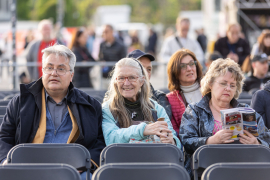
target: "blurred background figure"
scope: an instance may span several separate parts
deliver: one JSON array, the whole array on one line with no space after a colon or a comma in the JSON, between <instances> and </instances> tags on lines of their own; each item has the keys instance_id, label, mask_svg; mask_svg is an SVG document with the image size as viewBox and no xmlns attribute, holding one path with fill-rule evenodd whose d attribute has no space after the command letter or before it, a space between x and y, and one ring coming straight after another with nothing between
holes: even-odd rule
<instances>
[{"instance_id":1,"label":"blurred background figure","mask_svg":"<svg viewBox=\"0 0 270 180\"><path fill-rule=\"evenodd\" d=\"M214 50L219 52L223 57L225 60L225 58L229 58L233 60L239 64L241 67L245 59L250 53L250 49L249 45L244 39L240 38L241 30L241 26L237 23L233 23L235 24L230 24L227 29L226 37L223 37L217 40L217 41L215 44Z\"/></svg>"},{"instance_id":2,"label":"blurred background figure","mask_svg":"<svg viewBox=\"0 0 270 180\"><path fill-rule=\"evenodd\" d=\"M268 29L264 30L263 30L261 34L258 38L258 40L256 44L254 44L251 52L251 55L255 55L259 53L264 53L268 55L266 56L270 56L270 30Z\"/></svg>"},{"instance_id":3,"label":"blurred background figure","mask_svg":"<svg viewBox=\"0 0 270 180\"><path fill-rule=\"evenodd\" d=\"M187 18L182 18L178 17L176 21L176 26L177 32L176 34L171 36L166 39L165 40L162 46L160 54L160 57L163 61L168 62L171 56L177 51L183 48L188 49L193 52L201 64L204 62L204 55L202 50L198 42L188 38L188 34L190 26L190 20Z\"/></svg>"},{"instance_id":4,"label":"blurred background figure","mask_svg":"<svg viewBox=\"0 0 270 180\"><path fill-rule=\"evenodd\" d=\"M37 62L41 64L42 62L42 55L41 51L49 46L50 46L54 45L57 41L55 37L52 36L53 32L53 25L51 21L46 19L43 20L39 22L38 29L40 33L41 37L41 39L40 40L32 41L28 46L26 50L26 58L27 62ZM42 76L42 66L38 66L40 67L28 67L28 71L30 76L31 81L36 80L40 77Z\"/></svg>"},{"instance_id":5,"label":"blurred background figure","mask_svg":"<svg viewBox=\"0 0 270 180\"><path fill-rule=\"evenodd\" d=\"M25 84L27 84L31 82L29 78L29 76L28 78L25 72L24 72L22 73L21 73L19 77L20 81L20 83Z\"/></svg>"},{"instance_id":6,"label":"blurred background figure","mask_svg":"<svg viewBox=\"0 0 270 180\"><path fill-rule=\"evenodd\" d=\"M218 60L216 59L222 58L222 56L218 51L214 51L214 52L210 54L206 62L206 67L209 68L213 61Z\"/></svg>"},{"instance_id":7,"label":"blurred background figure","mask_svg":"<svg viewBox=\"0 0 270 180\"><path fill-rule=\"evenodd\" d=\"M91 55L93 51L93 48L95 40L96 35L95 32L95 28L93 26L89 26L87 30L86 30L88 34L88 36L86 46L88 50L88 51Z\"/></svg>"},{"instance_id":8,"label":"blurred background figure","mask_svg":"<svg viewBox=\"0 0 270 180\"><path fill-rule=\"evenodd\" d=\"M201 47L205 55L207 48L207 38L205 34L204 33L204 29L202 28L197 30L196 29L197 36L197 40Z\"/></svg>"},{"instance_id":9,"label":"blurred background figure","mask_svg":"<svg viewBox=\"0 0 270 180\"><path fill-rule=\"evenodd\" d=\"M72 41L70 49L73 51L76 57L76 62L92 62L96 61L94 59L89 52L86 45L87 44L88 36L88 31L84 28L78 29ZM73 80L75 87L84 87L93 88L89 72L92 69L88 67L75 67L75 70Z\"/></svg>"},{"instance_id":10,"label":"blurred background figure","mask_svg":"<svg viewBox=\"0 0 270 180\"><path fill-rule=\"evenodd\" d=\"M175 32L174 28L170 27L168 27L165 32L164 37L164 39L166 39L171 36L175 34Z\"/></svg>"},{"instance_id":11,"label":"blurred background figure","mask_svg":"<svg viewBox=\"0 0 270 180\"><path fill-rule=\"evenodd\" d=\"M130 30L131 44L128 49L128 52L131 52L137 49L141 50L145 49L144 48L138 37L138 32L135 30L131 31Z\"/></svg>"},{"instance_id":12,"label":"blurred background figure","mask_svg":"<svg viewBox=\"0 0 270 180\"><path fill-rule=\"evenodd\" d=\"M146 52L153 55L154 57L156 54L156 47L158 39L157 34L153 29L154 28L149 28L149 34L148 43L145 49Z\"/></svg>"},{"instance_id":13,"label":"blurred background figure","mask_svg":"<svg viewBox=\"0 0 270 180\"><path fill-rule=\"evenodd\" d=\"M252 90L253 91L256 89L263 89L264 84L269 80L270 80L270 78L267 74L269 68L268 61L269 63L269 59L268 57L265 53L261 53L251 57L251 75L246 78L244 82L243 89L243 91L247 91L248 92Z\"/></svg>"},{"instance_id":14,"label":"blurred background figure","mask_svg":"<svg viewBox=\"0 0 270 180\"><path fill-rule=\"evenodd\" d=\"M105 62L112 61L118 61L126 56L126 49L123 43L122 43L114 37L114 30L112 26L108 24L103 26L103 30L102 35L104 41L100 44L99 59L101 61L107 61ZM109 74L112 69L112 67L106 66L102 68L104 84L104 88L107 89L109 82L110 81L106 80L109 76Z\"/></svg>"},{"instance_id":15,"label":"blurred background figure","mask_svg":"<svg viewBox=\"0 0 270 180\"><path fill-rule=\"evenodd\" d=\"M26 49L29 43L33 41L35 37L34 36L33 30L31 29L29 29L25 38L25 42L24 49Z\"/></svg>"}]
</instances>

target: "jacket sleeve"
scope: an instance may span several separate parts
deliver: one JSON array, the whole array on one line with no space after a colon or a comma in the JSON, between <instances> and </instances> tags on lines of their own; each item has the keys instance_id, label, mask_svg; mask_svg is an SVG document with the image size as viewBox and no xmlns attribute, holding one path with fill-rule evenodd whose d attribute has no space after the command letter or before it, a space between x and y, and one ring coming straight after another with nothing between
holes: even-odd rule
<instances>
[{"instance_id":1,"label":"jacket sleeve","mask_svg":"<svg viewBox=\"0 0 270 180\"><path fill-rule=\"evenodd\" d=\"M199 132L199 118L200 118L197 114L192 104L189 104L182 117L179 134L182 143L183 143L185 150L188 154L193 154L196 150L199 147L206 144L206 140L210 137L200 137Z\"/></svg>"},{"instance_id":2,"label":"jacket sleeve","mask_svg":"<svg viewBox=\"0 0 270 180\"><path fill-rule=\"evenodd\" d=\"M171 106L168 100L168 98L167 98L165 93L162 93L160 92L157 98L157 102L164 108L170 120L172 117L172 115Z\"/></svg>"},{"instance_id":3,"label":"jacket sleeve","mask_svg":"<svg viewBox=\"0 0 270 180\"><path fill-rule=\"evenodd\" d=\"M9 103L7 107L6 113L4 117L3 121L0 127L0 161L1 161L6 158L9 151L12 148L16 145L15 139L17 126L16 123L17 115L19 111L18 107L19 101L19 97L17 96L15 96Z\"/></svg>"},{"instance_id":4,"label":"jacket sleeve","mask_svg":"<svg viewBox=\"0 0 270 180\"><path fill-rule=\"evenodd\" d=\"M265 126L266 125L270 125L270 123L269 124L266 116L266 107L265 103L264 90L260 90L260 91L255 92L253 95L251 102L251 106L255 111L261 115L264 121ZM268 120L270 121L270 119Z\"/></svg>"},{"instance_id":5,"label":"jacket sleeve","mask_svg":"<svg viewBox=\"0 0 270 180\"><path fill-rule=\"evenodd\" d=\"M259 136L257 138L261 143L263 145L267 147L269 147L270 143L270 132L269 130L265 125L261 115L257 113L256 114L257 124Z\"/></svg>"},{"instance_id":6,"label":"jacket sleeve","mask_svg":"<svg viewBox=\"0 0 270 180\"><path fill-rule=\"evenodd\" d=\"M107 105L103 106L102 110L103 118L102 125L103 133L105 140L107 146L114 143L129 143L130 139L140 140L144 138L146 137L143 134L144 130L146 126L146 123L142 123L138 125L133 125L127 128L120 128L115 124L117 123L115 119L113 118L107 103Z\"/></svg>"},{"instance_id":7,"label":"jacket sleeve","mask_svg":"<svg viewBox=\"0 0 270 180\"><path fill-rule=\"evenodd\" d=\"M176 146L182 150L182 145L178 137L177 136L177 135L173 128L170 120L164 108L161 106L156 102L155 103L155 107L157 111L158 118L162 118L161 117L165 118L166 123L167 122L169 130L171 130L173 133L173 137L176 143Z\"/></svg>"},{"instance_id":8,"label":"jacket sleeve","mask_svg":"<svg viewBox=\"0 0 270 180\"><path fill-rule=\"evenodd\" d=\"M100 159L99 159L101 151L106 147L105 143L102 130L102 111L100 103L99 104L96 100L95 108L97 113L98 121L98 135L96 140L94 144L89 150L92 159L95 163L99 165Z\"/></svg>"}]
</instances>

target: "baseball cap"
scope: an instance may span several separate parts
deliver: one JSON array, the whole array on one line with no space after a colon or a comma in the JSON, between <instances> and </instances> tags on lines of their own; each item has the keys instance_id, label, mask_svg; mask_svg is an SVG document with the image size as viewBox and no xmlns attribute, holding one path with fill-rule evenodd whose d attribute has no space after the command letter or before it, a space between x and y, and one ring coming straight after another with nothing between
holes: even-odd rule
<instances>
[{"instance_id":1,"label":"baseball cap","mask_svg":"<svg viewBox=\"0 0 270 180\"><path fill-rule=\"evenodd\" d=\"M267 54L263 53L262 54L258 54L254 55L252 59L251 60L252 62L261 61L261 62L269 60L268 59L268 58Z\"/></svg>"},{"instance_id":2,"label":"baseball cap","mask_svg":"<svg viewBox=\"0 0 270 180\"><path fill-rule=\"evenodd\" d=\"M131 52L127 55L128 58L132 58L137 60L142 57L144 56L150 59L150 61L154 61L155 60L154 56L151 55L151 54L143 52L143 51L136 49L138 50L135 50Z\"/></svg>"}]
</instances>

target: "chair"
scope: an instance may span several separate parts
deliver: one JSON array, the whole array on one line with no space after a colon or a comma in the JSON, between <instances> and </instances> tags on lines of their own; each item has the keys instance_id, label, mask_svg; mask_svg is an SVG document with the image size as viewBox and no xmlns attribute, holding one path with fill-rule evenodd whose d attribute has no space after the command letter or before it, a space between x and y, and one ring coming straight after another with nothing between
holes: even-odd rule
<instances>
[{"instance_id":1,"label":"chair","mask_svg":"<svg viewBox=\"0 0 270 180\"><path fill-rule=\"evenodd\" d=\"M7 106L10 101L11 100L0 100L0 106Z\"/></svg>"},{"instance_id":2,"label":"chair","mask_svg":"<svg viewBox=\"0 0 270 180\"><path fill-rule=\"evenodd\" d=\"M244 103L250 105L251 103L251 99L238 99L237 101L240 103Z\"/></svg>"},{"instance_id":3,"label":"chair","mask_svg":"<svg viewBox=\"0 0 270 180\"><path fill-rule=\"evenodd\" d=\"M5 115L6 113L7 106L0 106L0 115Z\"/></svg>"},{"instance_id":4,"label":"chair","mask_svg":"<svg viewBox=\"0 0 270 180\"><path fill-rule=\"evenodd\" d=\"M190 180L189 174L187 172L183 167L173 163L114 163L110 164L107 164L103 166L102 166L96 170L92 177L92 180L146 180L167 180L165 179L174 180Z\"/></svg>"},{"instance_id":5,"label":"chair","mask_svg":"<svg viewBox=\"0 0 270 180\"><path fill-rule=\"evenodd\" d=\"M205 169L211 165L217 163L230 162L270 162L270 149L262 145L255 145L233 144L216 144L214 145L205 145L198 148L193 155L192 163L192 167L194 174L194 179L197 180L202 174Z\"/></svg>"},{"instance_id":6,"label":"chair","mask_svg":"<svg viewBox=\"0 0 270 180\"><path fill-rule=\"evenodd\" d=\"M123 144L112 144L104 148L100 156L100 165L102 165L110 163L131 163L129 162L136 163L148 163L152 162L165 163L175 163L181 166L184 166L184 158L182 153L181 150L174 145L168 144L150 144L144 143L138 144L134 143L134 144L125 143Z\"/></svg>"},{"instance_id":7,"label":"chair","mask_svg":"<svg viewBox=\"0 0 270 180\"><path fill-rule=\"evenodd\" d=\"M252 94L250 94L247 92L243 92L239 95L239 99L252 99Z\"/></svg>"},{"instance_id":8,"label":"chair","mask_svg":"<svg viewBox=\"0 0 270 180\"><path fill-rule=\"evenodd\" d=\"M69 164L77 169L82 171L87 170L86 180L90 180L91 157L89 152L86 148L81 145L77 144L32 144L20 144L12 148L7 155L7 159L9 164L14 163L58 163Z\"/></svg>"},{"instance_id":9,"label":"chair","mask_svg":"<svg viewBox=\"0 0 270 180\"><path fill-rule=\"evenodd\" d=\"M202 176L202 180L231 180L257 180L255 179L262 180L269 180L270 174L270 163L217 163L208 167L204 172Z\"/></svg>"},{"instance_id":10,"label":"chair","mask_svg":"<svg viewBox=\"0 0 270 180\"><path fill-rule=\"evenodd\" d=\"M62 164L8 164L6 165L0 165L0 174L1 180L63 180L80 180L80 176L77 170L71 166L70 165Z\"/></svg>"}]
</instances>

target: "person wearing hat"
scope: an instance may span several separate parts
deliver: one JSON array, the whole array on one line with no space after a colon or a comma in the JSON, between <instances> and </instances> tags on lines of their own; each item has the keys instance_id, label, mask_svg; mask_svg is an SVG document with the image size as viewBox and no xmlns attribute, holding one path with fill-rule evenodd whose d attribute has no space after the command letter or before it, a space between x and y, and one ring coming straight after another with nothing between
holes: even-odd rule
<instances>
[{"instance_id":1,"label":"person wearing hat","mask_svg":"<svg viewBox=\"0 0 270 180\"><path fill-rule=\"evenodd\" d=\"M244 82L243 91L249 91L253 89L263 89L263 84L265 84L269 79L270 81L270 76L267 76L267 74L269 67L268 61L269 61L268 57L265 53L261 53L261 54L254 55L251 59L252 72L251 73L252 75L246 78L246 79Z\"/></svg>"},{"instance_id":2,"label":"person wearing hat","mask_svg":"<svg viewBox=\"0 0 270 180\"><path fill-rule=\"evenodd\" d=\"M148 74L149 79L150 81L152 70L152 61L156 60L155 59L155 57L150 54L149 54L137 49L131 52L127 55L128 58L132 58L138 60L146 70ZM170 119L172 118L171 106L167 98L165 93L159 90L155 90L151 84L150 82L150 84L151 92L152 96L151 98L159 103L166 111L166 112Z\"/></svg>"}]
</instances>

